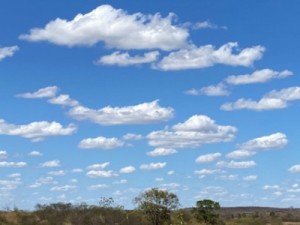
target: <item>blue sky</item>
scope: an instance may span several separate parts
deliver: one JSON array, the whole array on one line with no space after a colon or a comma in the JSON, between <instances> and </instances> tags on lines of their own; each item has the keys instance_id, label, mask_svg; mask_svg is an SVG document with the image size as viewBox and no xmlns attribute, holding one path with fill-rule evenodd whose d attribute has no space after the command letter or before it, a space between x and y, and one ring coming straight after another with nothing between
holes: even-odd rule
<instances>
[{"instance_id":1,"label":"blue sky","mask_svg":"<svg viewBox=\"0 0 300 225\"><path fill-rule=\"evenodd\" d=\"M207 198L220 202L222 206L253 206L300 207L300 163L299 112L300 108L299 63L299 2L295 0L289 1L244 1L242 6L237 0L229 1L160 1L156 0L149 2L127 1L47 1L30 0L25 2L13 0L0 3L0 100L0 185L1 207L16 207L32 209L36 203L66 202L96 204L101 197L113 197L117 203L132 209L132 199L144 190L155 187L175 192L180 199L182 207L193 206L197 200Z\"/></svg>"}]
</instances>

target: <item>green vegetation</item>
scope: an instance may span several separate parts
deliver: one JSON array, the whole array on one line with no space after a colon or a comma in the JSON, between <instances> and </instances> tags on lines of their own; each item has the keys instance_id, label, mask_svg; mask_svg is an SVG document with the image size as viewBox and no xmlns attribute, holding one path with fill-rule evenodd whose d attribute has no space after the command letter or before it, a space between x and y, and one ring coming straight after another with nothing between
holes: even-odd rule
<instances>
[{"instance_id":1,"label":"green vegetation","mask_svg":"<svg viewBox=\"0 0 300 225\"><path fill-rule=\"evenodd\" d=\"M265 208L253 207L225 208L221 208L220 203L207 199L201 200L196 202L196 206L192 209L178 209L179 205L178 197L174 194L167 191L156 189L151 189L139 195L134 201L138 207L134 210L126 210L121 206L115 203L112 198L101 198L98 205L88 205L84 203L74 205L70 203L56 203L44 205L38 204L34 211L29 212L16 209L10 210L0 211L0 225L291 225L300 225L300 210L292 208L288 209Z\"/></svg>"}]
</instances>

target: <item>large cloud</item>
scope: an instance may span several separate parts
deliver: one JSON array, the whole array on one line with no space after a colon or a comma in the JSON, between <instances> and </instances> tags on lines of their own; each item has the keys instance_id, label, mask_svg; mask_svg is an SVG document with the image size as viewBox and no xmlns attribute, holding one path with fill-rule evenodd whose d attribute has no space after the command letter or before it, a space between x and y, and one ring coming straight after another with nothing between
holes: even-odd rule
<instances>
[{"instance_id":1,"label":"large cloud","mask_svg":"<svg viewBox=\"0 0 300 225\"><path fill-rule=\"evenodd\" d=\"M33 122L29 124L23 125L18 125L10 124L5 121L0 119L0 135L13 135L31 139L34 141L38 141L42 140L46 137L51 136L56 136L69 135L73 134L76 130L77 128L73 124L69 124L67 127L63 127L60 123L56 122L51 122L43 121Z\"/></svg>"},{"instance_id":2,"label":"large cloud","mask_svg":"<svg viewBox=\"0 0 300 225\"><path fill-rule=\"evenodd\" d=\"M173 109L169 107L168 108L164 108L159 105L158 100L150 102L144 103L132 106L120 107L114 107L108 106L98 110L96 110L81 106L77 106L70 109L69 114L74 118L80 120L89 120L96 123L103 125L108 125L131 124L146 124L159 122L166 121L173 117Z\"/></svg>"},{"instance_id":3,"label":"large cloud","mask_svg":"<svg viewBox=\"0 0 300 225\"><path fill-rule=\"evenodd\" d=\"M238 130L232 126L225 126L216 124L214 120L204 115L194 115L184 122L174 125L171 130L164 130L151 132L147 137L151 146L159 147L174 148L191 148L198 147L204 144L222 142L230 141L234 138L235 132Z\"/></svg>"},{"instance_id":4,"label":"large cloud","mask_svg":"<svg viewBox=\"0 0 300 225\"><path fill-rule=\"evenodd\" d=\"M225 103L220 107L222 110L229 111L244 109L246 109L258 111L270 110L286 108L288 105L288 101L300 100L300 86L296 86L292 87L286 88L279 90L273 90L265 95L260 100L256 101L251 99L247 99L241 98L234 102Z\"/></svg>"},{"instance_id":5,"label":"large cloud","mask_svg":"<svg viewBox=\"0 0 300 225\"><path fill-rule=\"evenodd\" d=\"M6 47L0 48L0 61L1 61L6 58L9 57L13 56L18 49L19 51L19 47L17 46L12 46L10 47Z\"/></svg>"},{"instance_id":6,"label":"large cloud","mask_svg":"<svg viewBox=\"0 0 300 225\"><path fill-rule=\"evenodd\" d=\"M216 64L221 64L233 66L251 66L254 61L261 59L265 48L261 46L256 46L249 48L243 49L236 54L232 52L238 47L237 43L230 42L230 43L225 44L218 49L211 45L207 45L198 47L193 46L188 49L182 49L176 52L171 53L165 57L156 65L158 69L165 70L172 70L195 69L209 67L213 66Z\"/></svg>"},{"instance_id":7,"label":"large cloud","mask_svg":"<svg viewBox=\"0 0 300 225\"><path fill-rule=\"evenodd\" d=\"M159 14L151 15L144 15L141 13L129 14L125 11L121 9L116 9L109 5L102 5L86 14L79 14L75 16L73 20L68 21L63 19L58 18L50 22L43 28L37 28L31 29L29 34L21 35L20 39L31 41L48 41L55 44L68 46L70 47L78 45L92 46L99 42L103 42L109 47L121 49L156 49L169 50L181 48L185 45L189 35L186 29L178 26L172 25L174 15L170 14L164 18Z\"/></svg>"}]
</instances>

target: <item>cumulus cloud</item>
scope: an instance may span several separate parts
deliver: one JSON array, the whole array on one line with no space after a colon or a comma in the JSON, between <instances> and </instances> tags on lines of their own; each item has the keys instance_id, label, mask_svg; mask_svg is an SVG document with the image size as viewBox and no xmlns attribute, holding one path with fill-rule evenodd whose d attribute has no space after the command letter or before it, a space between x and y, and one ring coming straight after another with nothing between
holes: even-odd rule
<instances>
[{"instance_id":1,"label":"cumulus cloud","mask_svg":"<svg viewBox=\"0 0 300 225\"><path fill-rule=\"evenodd\" d=\"M234 169L239 169L250 168L256 166L256 163L253 161L236 161L232 160L228 162L222 161L221 161L216 164L218 167L222 167Z\"/></svg>"},{"instance_id":2,"label":"cumulus cloud","mask_svg":"<svg viewBox=\"0 0 300 225\"><path fill-rule=\"evenodd\" d=\"M141 13L130 14L121 9L116 9L109 5L102 5L88 13L76 15L73 19L69 21L58 18L49 22L44 28L34 28L30 30L29 34L20 35L21 39L34 42L41 41L47 41L58 45L73 46L91 46L103 41L109 47L121 49L157 49L168 50L177 49L185 46L189 35L186 29L172 24L173 22L174 14L170 14L164 18L159 14L149 15L144 15Z\"/></svg>"},{"instance_id":3,"label":"cumulus cloud","mask_svg":"<svg viewBox=\"0 0 300 225\"><path fill-rule=\"evenodd\" d=\"M101 164L94 164L87 167L88 170L101 170L107 168L110 164L110 162L105 162Z\"/></svg>"},{"instance_id":4,"label":"cumulus cloud","mask_svg":"<svg viewBox=\"0 0 300 225\"><path fill-rule=\"evenodd\" d=\"M15 52L19 50L19 47L17 46L9 46L11 47L6 47L0 48L0 62L6 58L9 57L13 56L15 53Z\"/></svg>"},{"instance_id":5,"label":"cumulus cloud","mask_svg":"<svg viewBox=\"0 0 300 225\"><path fill-rule=\"evenodd\" d=\"M73 185L67 185L63 186L55 186L50 189L50 191L68 191L75 190L77 187Z\"/></svg>"},{"instance_id":6,"label":"cumulus cloud","mask_svg":"<svg viewBox=\"0 0 300 225\"><path fill-rule=\"evenodd\" d=\"M286 135L278 132L279 133L274 133L270 135L259 137L248 141L244 143L239 146L241 149L250 150L260 150L279 149L284 147L288 144L288 140Z\"/></svg>"},{"instance_id":7,"label":"cumulus cloud","mask_svg":"<svg viewBox=\"0 0 300 225\"><path fill-rule=\"evenodd\" d=\"M127 173L132 173L136 170L134 166L127 166L122 168L121 168L119 172L122 173L129 174Z\"/></svg>"},{"instance_id":8,"label":"cumulus cloud","mask_svg":"<svg viewBox=\"0 0 300 225\"><path fill-rule=\"evenodd\" d=\"M59 89L55 86L50 86L48 87L42 88L37 91L32 93L30 92L20 94L16 95L17 97L22 98L36 99L37 98L50 98L55 97Z\"/></svg>"},{"instance_id":9,"label":"cumulus cloud","mask_svg":"<svg viewBox=\"0 0 300 225\"><path fill-rule=\"evenodd\" d=\"M195 161L197 163L209 163L214 161L220 158L223 155L220 153L210 153L212 154L207 154L199 156Z\"/></svg>"},{"instance_id":10,"label":"cumulus cloud","mask_svg":"<svg viewBox=\"0 0 300 225\"><path fill-rule=\"evenodd\" d=\"M200 95L213 96L228 96L230 93L227 88L227 86L222 83L220 83L216 85L212 85L204 87L200 89L195 89L195 88L185 91L185 94L190 95L196 96Z\"/></svg>"},{"instance_id":11,"label":"cumulus cloud","mask_svg":"<svg viewBox=\"0 0 300 225\"><path fill-rule=\"evenodd\" d=\"M27 163L25 162L14 162L0 161L0 167L9 167L13 168L11 167L17 168L26 167L27 165Z\"/></svg>"},{"instance_id":12,"label":"cumulus cloud","mask_svg":"<svg viewBox=\"0 0 300 225\"><path fill-rule=\"evenodd\" d=\"M279 90L273 90L265 95L261 99L257 101L250 99L245 99L243 98L239 99L235 102L229 103L225 103L220 107L222 110L229 111L244 109L254 110L257 111L270 110L286 108L288 105L288 101L300 100L300 87L298 86L294 86L296 87L291 87Z\"/></svg>"},{"instance_id":13,"label":"cumulus cloud","mask_svg":"<svg viewBox=\"0 0 300 225\"><path fill-rule=\"evenodd\" d=\"M216 24L215 24L208 20L204 21L203 21L195 23L192 27L192 29L196 30L205 29L222 29L226 30L228 28L225 26L219 26Z\"/></svg>"},{"instance_id":14,"label":"cumulus cloud","mask_svg":"<svg viewBox=\"0 0 300 225\"><path fill-rule=\"evenodd\" d=\"M59 95L59 96L52 98L48 100L49 103L59 105L66 106L70 106L70 107L74 106L79 105L79 102L75 100L71 99L69 95Z\"/></svg>"},{"instance_id":15,"label":"cumulus cloud","mask_svg":"<svg viewBox=\"0 0 300 225\"><path fill-rule=\"evenodd\" d=\"M171 52L168 56L164 57L156 66L158 69L165 70L172 70L195 69L204 68L213 66L216 64L222 64L232 66L250 66L257 60L261 59L265 48L261 46L256 46L249 48L242 49L241 51L233 52L238 48L238 44L234 42L230 42L225 44L218 49L211 45L199 46L201 47L192 46L187 49L182 49L175 52Z\"/></svg>"},{"instance_id":16,"label":"cumulus cloud","mask_svg":"<svg viewBox=\"0 0 300 225\"><path fill-rule=\"evenodd\" d=\"M107 170L91 170L89 171L88 171L86 175L91 178L98 178L96 177L108 178L116 176L117 176L119 175L114 172L115 171L110 170L106 171Z\"/></svg>"},{"instance_id":17,"label":"cumulus cloud","mask_svg":"<svg viewBox=\"0 0 300 225\"><path fill-rule=\"evenodd\" d=\"M74 133L77 129L75 125L71 124L70 123L67 127L63 127L60 123L56 122L51 122L43 121L33 122L29 124L23 125L16 125L7 123L5 120L0 119L0 135L5 135L20 136L26 138L32 139L34 141L38 141L42 140L46 137L51 136L59 136L70 135Z\"/></svg>"},{"instance_id":18,"label":"cumulus cloud","mask_svg":"<svg viewBox=\"0 0 300 225\"><path fill-rule=\"evenodd\" d=\"M219 173L222 171L218 169L211 170L213 169L200 169L202 170L198 170L194 171L195 174L200 175L207 175Z\"/></svg>"},{"instance_id":19,"label":"cumulus cloud","mask_svg":"<svg viewBox=\"0 0 300 225\"><path fill-rule=\"evenodd\" d=\"M170 148L157 148L152 151L147 152L147 155L152 156L165 156L175 154L178 152L174 149Z\"/></svg>"},{"instance_id":20,"label":"cumulus cloud","mask_svg":"<svg viewBox=\"0 0 300 225\"><path fill-rule=\"evenodd\" d=\"M114 107L108 106L98 110L91 109L81 106L77 106L71 109L69 113L73 118L80 120L89 120L95 123L103 125L109 125L132 124L144 124L155 123L170 120L173 116L173 109L169 107L167 108L160 107L157 100L148 103L144 103L132 106L120 107Z\"/></svg>"},{"instance_id":21,"label":"cumulus cloud","mask_svg":"<svg viewBox=\"0 0 300 225\"><path fill-rule=\"evenodd\" d=\"M227 154L226 157L232 159L240 159L250 157L256 154L256 152L255 151L243 150L236 150L234 151L233 151Z\"/></svg>"},{"instance_id":22,"label":"cumulus cloud","mask_svg":"<svg viewBox=\"0 0 300 225\"><path fill-rule=\"evenodd\" d=\"M66 175L66 171L62 170L58 170L60 171L50 171L48 174L52 176L65 176Z\"/></svg>"},{"instance_id":23,"label":"cumulus cloud","mask_svg":"<svg viewBox=\"0 0 300 225\"><path fill-rule=\"evenodd\" d=\"M42 156L43 154L41 152L37 151L33 151L31 152L27 155L35 157Z\"/></svg>"},{"instance_id":24,"label":"cumulus cloud","mask_svg":"<svg viewBox=\"0 0 300 225\"><path fill-rule=\"evenodd\" d=\"M295 165L289 168L289 172L293 173L297 173L300 172L300 164L296 165Z\"/></svg>"},{"instance_id":25,"label":"cumulus cloud","mask_svg":"<svg viewBox=\"0 0 300 225\"><path fill-rule=\"evenodd\" d=\"M225 126L216 124L214 120L204 115L194 115L184 122L174 125L171 130L164 130L151 132L147 137L151 146L167 148L193 148L198 147L205 144L230 141L234 138L235 132L238 130L232 126Z\"/></svg>"},{"instance_id":26,"label":"cumulus cloud","mask_svg":"<svg viewBox=\"0 0 300 225\"><path fill-rule=\"evenodd\" d=\"M98 190L102 189L109 188L109 185L105 184L98 184L96 185L92 185L87 188L90 190Z\"/></svg>"},{"instance_id":27,"label":"cumulus cloud","mask_svg":"<svg viewBox=\"0 0 300 225\"><path fill-rule=\"evenodd\" d=\"M17 188L18 188L18 185L19 187L22 183L20 179L15 179L17 180L0 180L0 190L3 191L8 191L13 190Z\"/></svg>"},{"instance_id":28,"label":"cumulus cloud","mask_svg":"<svg viewBox=\"0 0 300 225\"><path fill-rule=\"evenodd\" d=\"M167 164L166 162L161 162L157 163L143 164L140 166L140 169L145 170L153 170L160 169L164 168Z\"/></svg>"},{"instance_id":29,"label":"cumulus cloud","mask_svg":"<svg viewBox=\"0 0 300 225\"><path fill-rule=\"evenodd\" d=\"M248 175L250 176L246 176L242 179L244 180L247 181L252 181L257 180L258 176L254 175Z\"/></svg>"},{"instance_id":30,"label":"cumulus cloud","mask_svg":"<svg viewBox=\"0 0 300 225\"><path fill-rule=\"evenodd\" d=\"M41 167L60 167L61 165L60 166L60 161L58 160L50 160L52 161L47 161L41 164Z\"/></svg>"},{"instance_id":31,"label":"cumulus cloud","mask_svg":"<svg viewBox=\"0 0 300 225\"><path fill-rule=\"evenodd\" d=\"M226 82L233 85L239 85L255 83L263 83L268 81L272 79L285 78L294 74L292 72L288 70L280 71L276 71L269 69L262 69L264 70L259 70L252 73L253 74L236 75L232 75L225 79Z\"/></svg>"},{"instance_id":32,"label":"cumulus cloud","mask_svg":"<svg viewBox=\"0 0 300 225\"><path fill-rule=\"evenodd\" d=\"M108 150L121 147L125 145L125 143L116 138L109 138L103 137L99 136L101 137L83 139L79 144L79 146L80 148L89 149L93 148L96 149Z\"/></svg>"},{"instance_id":33,"label":"cumulus cloud","mask_svg":"<svg viewBox=\"0 0 300 225\"><path fill-rule=\"evenodd\" d=\"M263 190L277 190L281 188L277 185L265 185L264 187L263 185Z\"/></svg>"},{"instance_id":34,"label":"cumulus cloud","mask_svg":"<svg viewBox=\"0 0 300 225\"><path fill-rule=\"evenodd\" d=\"M128 133L126 134L122 137L122 139L127 140L139 140L143 138L143 136L139 134Z\"/></svg>"},{"instance_id":35,"label":"cumulus cloud","mask_svg":"<svg viewBox=\"0 0 300 225\"><path fill-rule=\"evenodd\" d=\"M142 56L130 56L128 52L122 53L119 51L115 52L114 52L110 55L102 56L97 62L97 63L106 65L110 65L127 66L140 64L151 63L157 61L159 54L159 52L158 51L154 51L146 53Z\"/></svg>"},{"instance_id":36,"label":"cumulus cloud","mask_svg":"<svg viewBox=\"0 0 300 225\"><path fill-rule=\"evenodd\" d=\"M0 159L8 158L7 157L7 152L2 150L0 152Z\"/></svg>"}]
</instances>

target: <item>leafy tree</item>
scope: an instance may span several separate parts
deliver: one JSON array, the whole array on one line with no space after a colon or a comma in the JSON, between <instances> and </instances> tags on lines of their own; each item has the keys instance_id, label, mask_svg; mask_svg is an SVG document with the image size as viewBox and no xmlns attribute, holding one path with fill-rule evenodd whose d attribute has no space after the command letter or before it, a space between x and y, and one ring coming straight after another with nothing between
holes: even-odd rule
<instances>
[{"instance_id":1,"label":"leafy tree","mask_svg":"<svg viewBox=\"0 0 300 225\"><path fill-rule=\"evenodd\" d=\"M222 224L222 222L219 218L219 215L217 211L221 208L219 203L217 202L212 201L212 200L205 199L196 202L196 207L193 208L193 212L196 218L199 222L204 222L205 224L212 225Z\"/></svg>"},{"instance_id":2,"label":"leafy tree","mask_svg":"<svg viewBox=\"0 0 300 225\"><path fill-rule=\"evenodd\" d=\"M138 205L138 209L142 210L152 225L160 225L167 221L170 221L170 217L171 211L175 209L179 206L179 202L178 197L174 194L167 191L160 190L155 188L154 188L140 194L139 196L135 198L134 202Z\"/></svg>"}]
</instances>

